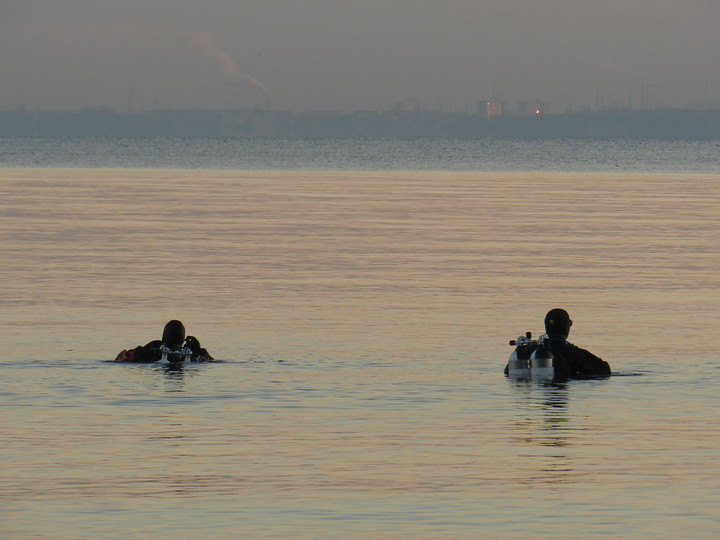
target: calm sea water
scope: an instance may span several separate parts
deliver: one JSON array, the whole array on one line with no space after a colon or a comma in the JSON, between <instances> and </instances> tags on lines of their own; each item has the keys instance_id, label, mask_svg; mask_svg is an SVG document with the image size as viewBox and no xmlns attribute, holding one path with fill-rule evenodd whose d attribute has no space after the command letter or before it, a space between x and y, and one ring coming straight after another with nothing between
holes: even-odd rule
<instances>
[{"instance_id":1,"label":"calm sea water","mask_svg":"<svg viewBox=\"0 0 720 540\"><path fill-rule=\"evenodd\" d=\"M248 170L426 170L449 171L538 171L667 173L671 172L716 174L720 172L720 141L548 140L481 140L325 139L287 140L268 139L86 138L32 138L0 139L0 167L89 167Z\"/></svg>"},{"instance_id":2,"label":"calm sea water","mask_svg":"<svg viewBox=\"0 0 720 540\"><path fill-rule=\"evenodd\" d=\"M642 158L626 169L570 172L543 171L381 170L313 170L309 159L302 170L231 170L223 167L109 168L76 158L63 167L52 160L22 169L16 161L0 170L2 333L0 536L11 539L144 538L711 538L720 536L720 360L717 356L720 174L691 172L634 172ZM571 340L608 360L616 373L611 379L551 385L508 381L502 374L510 340L528 330L539 333L545 311L558 306L568 309L575 322ZM169 318L179 318L221 362L178 369L110 363L119 350L157 338Z\"/></svg>"}]
</instances>

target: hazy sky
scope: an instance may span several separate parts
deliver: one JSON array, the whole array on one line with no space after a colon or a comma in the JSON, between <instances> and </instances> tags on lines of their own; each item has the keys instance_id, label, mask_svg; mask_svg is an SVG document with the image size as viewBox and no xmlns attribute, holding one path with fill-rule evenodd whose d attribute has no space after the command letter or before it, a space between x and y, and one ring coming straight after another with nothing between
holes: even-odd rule
<instances>
[{"instance_id":1,"label":"hazy sky","mask_svg":"<svg viewBox=\"0 0 720 540\"><path fill-rule=\"evenodd\" d=\"M549 104L553 112L600 106L684 106L691 102L720 100L720 0L120 0L0 0L0 109L72 110L105 107L121 110L244 107L302 110L388 110L398 101L416 100L426 109L469 111L494 92L508 102L539 99Z\"/></svg>"}]
</instances>

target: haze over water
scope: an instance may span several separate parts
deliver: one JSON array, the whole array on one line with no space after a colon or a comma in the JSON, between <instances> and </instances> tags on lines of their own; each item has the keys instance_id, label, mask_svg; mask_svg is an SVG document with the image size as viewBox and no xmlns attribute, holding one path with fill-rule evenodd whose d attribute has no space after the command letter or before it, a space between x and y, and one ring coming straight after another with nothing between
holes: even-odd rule
<instances>
[{"instance_id":1,"label":"haze over water","mask_svg":"<svg viewBox=\"0 0 720 540\"><path fill-rule=\"evenodd\" d=\"M708 538L720 535L720 476L718 411L720 362L714 352L718 322L718 173L637 172L638 168L566 171L371 170L366 166L341 170L213 170L209 168L88 168L78 159L72 165L0 169L3 359L0 498L3 510L0 532L4 538L581 538ZM511 339L529 330L539 335L546 310L566 307L575 322L570 340L607 359L616 374L611 379L551 385L508 381L502 374ZM156 339L168 319L180 318L220 362L177 369L109 363L120 350Z\"/></svg>"}]
</instances>

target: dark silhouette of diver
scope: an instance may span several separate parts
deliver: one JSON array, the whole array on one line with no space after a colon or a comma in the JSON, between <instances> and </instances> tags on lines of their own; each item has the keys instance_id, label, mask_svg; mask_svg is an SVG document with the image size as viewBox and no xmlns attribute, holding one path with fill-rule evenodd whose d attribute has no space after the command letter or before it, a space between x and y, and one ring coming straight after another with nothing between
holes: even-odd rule
<instances>
[{"instance_id":1,"label":"dark silhouette of diver","mask_svg":"<svg viewBox=\"0 0 720 540\"><path fill-rule=\"evenodd\" d=\"M576 346L566 341L573 323L565 309L555 308L547 313L544 320L545 328L548 339L545 345L554 356L553 365L556 379L601 377L611 375L611 369L608 363L589 351Z\"/></svg>"},{"instance_id":2,"label":"dark silhouette of diver","mask_svg":"<svg viewBox=\"0 0 720 540\"><path fill-rule=\"evenodd\" d=\"M543 344L553 356L554 380L564 380L572 378L593 378L611 376L611 369L609 364L589 351L576 346L566 340L573 322L566 310L560 308L550 309L546 315L544 321L547 338ZM504 374L508 375L508 367L506 366Z\"/></svg>"},{"instance_id":3,"label":"dark silhouette of diver","mask_svg":"<svg viewBox=\"0 0 720 540\"><path fill-rule=\"evenodd\" d=\"M203 348L195 336L185 336L185 328L182 322L178 320L171 320L164 327L161 340L154 340L143 346L139 346L130 350L124 350L116 357L115 362L126 362L149 363L156 362L162 359L164 354L169 361L182 361L188 353L191 361L201 362L214 360L207 350Z\"/></svg>"}]
</instances>

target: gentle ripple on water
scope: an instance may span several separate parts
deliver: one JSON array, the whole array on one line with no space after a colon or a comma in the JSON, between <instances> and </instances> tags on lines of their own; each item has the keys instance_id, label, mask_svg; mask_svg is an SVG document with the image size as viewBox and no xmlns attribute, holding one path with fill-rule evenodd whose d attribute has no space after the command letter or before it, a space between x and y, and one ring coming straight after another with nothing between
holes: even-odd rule
<instances>
[{"instance_id":1,"label":"gentle ripple on water","mask_svg":"<svg viewBox=\"0 0 720 540\"><path fill-rule=\"evenodd\" d=\"M701 175L397 172L268 172L6 169L0 175L4 358L0 429L2 536L8 538L224 538L228 537L523 538L533 537L706 538L720 534L717 413L719 361L712 354L718 322L718 176ZM550 385L510 382L501 376L508 340L529 329L536 333L547 307L567 306L576 322L571 338L609 360L618 375L606 380ZM149 341L169 318L180 317L221 362L178 370L109 363L118 349Z\"/></svg>"},{"instance_id":2,"label":"gentle ripple on water","mask_svg":"<svg viewBox=\"0 0 720 540\"><path fill-rule=\"evenodd\" d=\"M185 138L91 138L0 138L0 167L90 167L252 170L357 170L514 171L623 172L646 173L717 173L720 168L720 141L557 140L463 139L279 139Z\"/></svg>"}]
</instances>

